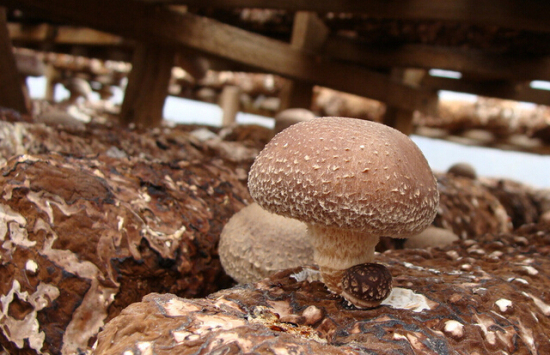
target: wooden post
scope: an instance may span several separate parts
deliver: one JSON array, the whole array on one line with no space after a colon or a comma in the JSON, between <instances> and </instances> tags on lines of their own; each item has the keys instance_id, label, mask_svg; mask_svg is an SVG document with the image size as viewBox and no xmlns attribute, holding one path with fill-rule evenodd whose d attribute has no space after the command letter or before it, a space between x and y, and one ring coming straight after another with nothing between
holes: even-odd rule
<instances>
[{"instance_id":1,"label":"wooden post","mask_svg":"<svg viewBox=\"0 0 550 355\"><path fill-rule=\"evenodd\" d=\"M18 51L14 53L17 70L18 68L20 82L21 86L25 99L27 109L30 113L32 110L32 102L27 84L27 78L31 76L34 77L42 77L45 73L45 69L43 61L34 53L25 51Z\"/></svg>"},{"instance_id":2,"label":"wooden post","mask_svg":"<svg viewBox=\"0 0 550 355\"><path fill-rule=\"evenodd\" d=\"M26 105L25 96L21 85L19 73L17 69L16 63L7 27L7 16L6 9L0 6L0 106L10 108L18 111L24 114L28 114L29 112Z\"/></svg>"},{"instance_id":3,"label":"wooden post","mask_svg":"<svg viewBox=\"0 0 550 355\"><path fill-rule=\"evenodd\" d=\"M44 96L46 101L53 102L55 98L55 88L56 84L60 82L59 77L60 79L60 75L51 62L46 65L45 75L46 79L46 86Z\"/></svg>"},{"instance_id":4,"label":"wooden post","mask_svg":"<svg viewBox=\"0 0 550 355\"><path fill-rule=\"evenodd\" d=\"M398 130L407 135L412 134L414 129L413 124L413 116L414 112L409 110L399 108L394 106L388 105L385 112L384 117L383 123Z\"/></svg>"},{"instance_id":5,"label":"wooden post","mask_svg":"<svg viewBox=\"0 0 550 355\"><path fill-rule=\"evenodd\" d=\"M206 58L200 56L200 53L184 48L180 48L176 54L175 61L175 66L179 66L195 79L197 81L203 79L209 69L210 64Z\"/></svg>"},{"instance_id":6,"label":"wooden post","mask_svg":"<svg viewBox=\"0 0 550 355\"><path fill-rule=\"evenodd\" d=\"M175 55L175 50L170 47L148 43L150 44L137 44L134 54L132 64L132 70L129 74L128 79L128 83L121 109L120 118L121 123L125 125L134 124L140 128L153 127L159 125L162 120L162 113L168 90L168 86Z\"/></svg>"},{"instance_id":7,"label":"wooden post","mask_svg":"<svg viewBox=\"0 0 550 355\"><path fill-rule=\"evenodd\" d=\"M235 123L237 114L240 108L240 95L241 91L239 87L230 85L224 87L220 96L220 100L219 104L223 111L222 123L222 127L226 127L231 125Z\"/></svg>"},{"instance_id":8,"label":"wooden post","mask_svg":"<svg viewBox=\"0 0 550 355\"><path fill-rule=\"evenodd\" d=\"M396 106L387 104L384 116L383 123L398 130L407 135L412 134L414 129L413 120L414 111L408 109L400 108ZM393 68L391 74L391 78L401 82L412 87L418 87L425 74L425 70L403 69L399 69Z\"/></svg>"},{"instance_id":9,"label":"wooden post","mask_svg":"<svg viewBox=\"0 0 550 355\"><path fill-rule=\"evenodd\" d=\"M300 11L295 13L291 42L291 46L296 49L303 49L315 51L322 46L328 35L329 31L323 22L319 18L316 13ZM310 109L312 103L313 85L302 81L293 80L295 81L287 80L283 85L280 96L281 100L280 111L290 108L305 108Z\"/></svg>"},{"instance_id":10,"label":"wooden post","mask_svg":"<svg viewBox=\"0 0 550 355\"><path fill-rule=\"evenodd\" d=\"M278 112L291 108L302 108L311 109L312 103L313 89L313 85L305 82L294 80L285 80L282 85L280 93L280 98L281 102Z\"/></svg>"}]
</instances>

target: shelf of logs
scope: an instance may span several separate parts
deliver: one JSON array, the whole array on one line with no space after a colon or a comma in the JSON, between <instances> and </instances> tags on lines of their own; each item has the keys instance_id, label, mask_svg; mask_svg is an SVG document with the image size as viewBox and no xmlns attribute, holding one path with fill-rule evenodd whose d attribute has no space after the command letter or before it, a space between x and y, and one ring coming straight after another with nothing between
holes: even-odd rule
<instances>
[{"instance_id":1,"label":"shelf of logs","mask_svg":"<svg viewBox=\"0 0 550 355\"><path fill-rule=\"evenodd\" d=\"M191 0L60 0L0 0L0 6L6 7L0 13L0 63L3 68L13 68L14 62L10 48L12 44L31 48L82 52L105 59L131 60L132 68L121 113L121 122L147 127L159 125L173 65L179 65L198 80L210 69L272 73L287 79L280 93L281 109L292 107L311 107L313 86L317 85L381 101L387 105L385 122L407 133L412 132L412 119L414 110L433 115L437 106L437 91L442 90L465 92L487 96L550 105L550 92L529 87L531 80L550 80L550 48L542 46L529 54L521 49L550 42L550 26L544 15L550 12L550 5L540 1L486 0L433 1L417 0L404 7L393 1L312 1L308 2L245 0L208 2L209 9L202 9L202 2ZM357 32L351 35L349 29L338 29L326 18L355 21L355 25L360 27L365 15L369 21L392 21L401 26L424 24L428 27L443 24L500 34L522 44L516 47L496 49L490 45L472 46L462 42L452 45L452 41L405 41L383 45L357 40ZM222 22L215 17L218 12L235 13L244 8L269 9L287 14L290 30L285 40L244 26ZM0 93L0 105L25 111L24 96L18 89ZM0 73L0 87L19 88L21 79L12 69ZM462 72L462 79L437 78L426 74L432 67ZM223 96L229 111L235 111L235 105L226 99L238 100L238 94L227 91ZM6 19L6 12L18 11L28 17Z\"/></svg>"}]
</instances>

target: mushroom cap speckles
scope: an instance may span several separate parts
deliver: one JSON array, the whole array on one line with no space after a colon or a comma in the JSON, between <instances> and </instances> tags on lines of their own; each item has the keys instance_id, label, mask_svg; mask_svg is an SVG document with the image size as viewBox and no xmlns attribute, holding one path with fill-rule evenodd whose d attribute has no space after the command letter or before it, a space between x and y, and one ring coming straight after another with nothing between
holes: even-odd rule
<instances>
[{"instance_id":1,"label":"mushroom cap speckles","mask_svg":"<svg viewBox=\"0 0 550 355\"><path fill-rule=\"evenodd\" d=\"M358 308L370 308L377 307L385 299L389 296L392 288L392 278L391 274L386 267L380 264L372 263L366 263L353 266L345 271L342 280L342 292L341 296Z\"/></svg>"},{"instance_id":2,"label":"mushroom cap speckles","mask_svg":"<svg viewBox=\"0 0 550 355\"><path fill-rule=\"evenodd\" d=\"M296 124L276 135L255 160L249 175L249 190L256 202L269 211L301 220L307 223L324 225L330 227L363 230L368 233L398 237L404 237L420 232L434 220L439 199L436 181L426 160L419 148L405 135L390 127L377 123L357 119L336 117L324 117Z\"/></svg>"}]
</instances>

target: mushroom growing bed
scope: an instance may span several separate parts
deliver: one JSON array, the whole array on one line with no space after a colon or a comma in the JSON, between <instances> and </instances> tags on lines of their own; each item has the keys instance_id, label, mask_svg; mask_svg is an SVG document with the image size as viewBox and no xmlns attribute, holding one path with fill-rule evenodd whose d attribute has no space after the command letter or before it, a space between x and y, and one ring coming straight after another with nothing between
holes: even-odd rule
<instances>
[{"instance_id":1,"label":"mushroom growing bed","mask_svg":"<svg viewBox=\"0 0 550 355\"><path fill-rule=\"evenodd\" d=\"M0 168L0 236L2 243L0 250L0 301L2 305L0 345L11 354L28 353L72 354L88 350L101 327L128 305L153 292L169 292L184 297L201 297L231 285L232 280L223 273L217 254L218 237L225 222L250 201L247 190L234 172L237 167L214 156L211 149L191 139L189 133L177 129L142 133L101 126L89 127L79 132L20 122L13 123L2 121L0 125L0 148L4 162Z\"/></svg>"},{"instance_id":2,"label":"mushroom growing bed","mask_svg":"<svg viewBox=\"0 0 550 355\"><path fill-rule=\"evenodd\" d=\"M550 258L550 226L542 222L513 226L506 211L514 211L514 219L535 222L549 209L550 193L539 193L540 200L533 199L534 192L518 184L471 181L445 174L437 175L441 198L435 224L453 231L461 239L443 248L398 249L397 244L385 246L386 251L376 255L376 260L388 268L394 280L394 292L378 308L357 311L325 289L314 267L299 267L279 272L261 281L237 285L223 271L217 250L220 233L231 217L252 201L245 184L249 167L270 133L259 127L236 127L224 132L206 127L174 126L142 132L95 123L55 127L23 121L16 113L0 110L0 240L0 303L3 309L0 324L0 345L8 354L113 354L278 353L475 354L495 353L522 354L550 353Z\"/></svg>"},{"instance_id":3,"label":"mushroom growing bed","mask_svg":"<svg viewBox=\"0 0 550 355\"><path fill-rule=\"evenodd\" d=\"M378 261L388 266L394 276L394 292L380 307L368 310L353 309L325 289L321 282L308 279L314 272L299 268L283 271L259 282L242 285L218 292L202 299L182 299L170 294L149 294L142 302L131 305L109 323L101 333L95 354L137 354L138 350L149 349L154 354L247 354L251 353L354 354L544 354L550 353L550 303L548 271L550 267L550 233L548 225L529 225L512 234L487 235L475 241L467 240L442 249L414 250L392 250L378 256Z\"/></svg>"}]
</instances>

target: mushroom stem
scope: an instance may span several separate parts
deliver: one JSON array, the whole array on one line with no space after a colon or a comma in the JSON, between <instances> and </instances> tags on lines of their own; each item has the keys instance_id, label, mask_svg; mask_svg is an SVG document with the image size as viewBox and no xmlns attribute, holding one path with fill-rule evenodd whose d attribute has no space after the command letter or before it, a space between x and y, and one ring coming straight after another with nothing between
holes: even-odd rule
<instances>
[{"instance_id":1,"label":"mushroom stem","mask_svg":"<svg viewBox=\"0 0 550 355\"><path fill-rule=\"evenodd\" d=\"M362 231L346 229L332 228L316 224L308 224L308 235L312 243L314 250L314 261L320 268L327 267L339 270L343 270L359 264L369 263L373 261L375 248L379 241L379 236L375 235L371 235Z\"/></svg>"},{"instance_id":2,"label":"mushroom stem","mask_svg":"<svg viewBox=\"0 0 550 355\"><path fill-rule=\"evenodd\" d=\"M328 289L332 292L338 294L342 294L342 278L347 269L353 266L372 262L374 258L374 250L379 241L379 236L374 236L367 233L355 230L337 229L315 224L308 224L308 235L312 243L314 250L314 261L318 265L322 279Z\"/></svg>"},{"instance_id":3,"label":"mushroom stem","mask_svg":"<svg viewBox=\"0 0 550 355\"><path fill-rule=\"evenodd\" d=\"M330 267L324 266L326 267L319 267L319 271L321 276L321 279L327 289L334 294L342 296L343 291L342 284L342 280L345 273L347 269L334 269Z\"/></svg>"}]
</instances>

